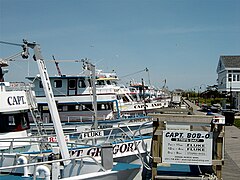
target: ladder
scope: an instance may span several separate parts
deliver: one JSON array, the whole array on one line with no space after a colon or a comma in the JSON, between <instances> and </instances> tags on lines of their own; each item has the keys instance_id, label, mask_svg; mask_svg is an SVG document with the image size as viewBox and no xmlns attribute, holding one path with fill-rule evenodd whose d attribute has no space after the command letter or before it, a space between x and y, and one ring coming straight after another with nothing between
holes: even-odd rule
<instances>
[{"instance_id":1,"label":"ladder","mask_svg":"<svg viewBox=\"0 0 240 180\"><path fill-rule=\"evenodd\" d=\"M34 96L32 91L29 87L26 91L26 94L29 108L31 114L34 122L36 126L38 134L41 136L41 135L45 135L46 133L45 129L43 125L43 123L40 112L39 112L35 96Z\"/></svg>"}]
</instances>

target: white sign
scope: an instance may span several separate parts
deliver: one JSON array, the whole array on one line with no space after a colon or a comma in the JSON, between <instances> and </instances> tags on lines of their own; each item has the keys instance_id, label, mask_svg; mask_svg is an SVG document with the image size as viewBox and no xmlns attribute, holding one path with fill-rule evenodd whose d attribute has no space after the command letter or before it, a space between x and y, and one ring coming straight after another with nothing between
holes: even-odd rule
<instances>
[{"instance_id":1,"label":"white sign","mask_svg":"<svg viewBox=\"0 0 240 180\"><path fill-rule=\"evenodd\" d=\"M81 139L85 139L97 137L103 137L104 135L104 131L85 131L81 133L80 137Z\"/></svg>"},{"instance_id":2,"label":"white sign","mask_svg":"<svg viewBox=\"0 0 240 180\"><path fill-rule=\"evenodd\" d=\"M212 120L212 123L215 124L225 124L225 116L214 116Z\"/></svg>"},{"instance_id":3,"label":"white sign","mask_svg":"<svg viewBox=\"0 0 240 180\"><path fill-rule=\"evenodd\" d=\"M57 139L57 137L55 136L49 136L51 137L47 137L47 141L50 142L58 142ZM69 135L65 135L64 138L65 136L65 141L68 142L70 141L70 139Z\"/></svg>"},{"instance_id":4,"label":"white sign","mask_svg":"<svg viewBox=\"0 0 240 180\"><path fill-rule=\"evenodd\" d=\"M146 110L158 109L164 107L168 107L168 102L166 101L162 102L150 103L144 103L146 104L142 103L130 104L121 105L120 103L119 109L122 111L143 111L146 107ZM116 111L117 109L115 108L114 110Z\"/></svg>"},{"instance_id":5,"label":"white sign","mask_svg":"<svg viewBox=\"0 0 240 180\"><path fill-rule=\"evenodd\" d=\"M212 165L212 134L211 132L201 131L184 131L168 130L164 130L163 133L163 147L162 156L163 160L162 161L163 163L176 164L181 164L202 165Z\"/></svg>"},{"instance_id":6,"label":"white sign","mask_svg":"<svg viewBox=\"0 0 240 180\"><path fill-rule=\"evenodd\" d=\"M0 102L0 112L10 111L14 111L25 110L29 109L27 100L25 91L12 91L8 92L1 92L0 97L1 101Z\"/></svg>"}]
</instances>

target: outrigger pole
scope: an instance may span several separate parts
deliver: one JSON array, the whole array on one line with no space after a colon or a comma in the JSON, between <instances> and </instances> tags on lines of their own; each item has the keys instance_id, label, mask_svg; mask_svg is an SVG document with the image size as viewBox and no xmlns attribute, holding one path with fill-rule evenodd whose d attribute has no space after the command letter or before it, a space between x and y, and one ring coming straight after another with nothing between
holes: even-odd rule
<instances>
[{"instance_id":1,"label":"outrigger pole","mask_svg":"<svg viewBox=\"0 0 240 180\"><path fill-rule=\"evenodd\" d=\"M53 121L54 127L56 133L57 139L61 154L63 159L68 159L71 157L70 156L65 139L60 119L56 104L51 85L49 77L46 66L45 65L44 60L41 54L40 45L35 43L36 42L30 43L25 40L23 40L24 45L21 45L23 49L22 56L23 59L27 59L29 55L28 48L32 48L34 52L34 54L33 58L37 63L42 83L46 97L48 105L51 115ZM7 44L14 45L18 45L19 47L19 44L9 43L4 43ZM67 162L63 161L65 165L69 164L69 162L71 161Z\"/></svg>"}]
</instances>

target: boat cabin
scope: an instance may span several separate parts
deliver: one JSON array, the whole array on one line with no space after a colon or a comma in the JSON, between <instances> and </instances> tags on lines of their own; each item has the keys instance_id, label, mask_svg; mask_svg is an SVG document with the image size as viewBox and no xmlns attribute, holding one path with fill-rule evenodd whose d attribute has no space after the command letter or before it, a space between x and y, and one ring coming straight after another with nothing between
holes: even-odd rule
<instances>
[{"instance_id":1,"label":"boat cabin","mask_svg":"<svg viewBox=\"0 0 240 180\"><path fill-rule=\"evenodd\" d=\"M61 121L78 121L84 119L92 119L94 114L93 101L93 90L91 78L90 76L82 75L63 75L61 76L53 76L49 77L56 102L57 102L57 107L60 115ZM97 109L99 117L106 118L112 112L114 108L113 105L116 100L116 94L114 88L114 77L96 77L96 89ZM40 78L32 77L27 77L33 84L33 90L35 93L40 112L42 113L43 120L51 121L51 119L43 87Z\"/></svg>"},{"instance_id":2,"label":"boat cabin","mask_svg":"<svg viewBox=\"0 0 240 180\"><path fill-rule=\"evenodd\" d=\"M24 138L28 136L27 130L30 129L28 113L29 109L29 105L28 104L26 91L20 90L22 91L16 90L11 90L10 91L11 87L9 82L0 82L0 100L1 98L0 105L0 140L6 139ZM2 150L6 149L10 146L10 142L5 141L0 143L0 150ZM19 143L14 143L14 147L19 145L21 142ZM8 88L8 90L5 89Z\"/></svg>"}]
</instances>

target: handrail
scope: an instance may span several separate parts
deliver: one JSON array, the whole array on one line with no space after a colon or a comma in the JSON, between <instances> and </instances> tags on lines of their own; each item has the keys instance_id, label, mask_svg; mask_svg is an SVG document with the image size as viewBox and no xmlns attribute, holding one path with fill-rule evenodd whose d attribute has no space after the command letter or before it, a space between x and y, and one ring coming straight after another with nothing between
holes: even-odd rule
<instances>
[{"instance_id":1,"label":"handrail","mask_svg":"<svg viewBox=\"0 0 240 180\"><path fill-rule=\"evenodd\" d=\"M17 165L12 166L0 167L0 171L2 170L11 169L24 167L33 166L48 164L50 164L60 162L72 160L78 160L86 158L89 158L93 160L96 164L97 165L104 171L106 171L106 169L93 157L89 155L84 155L86 156L74 157L63 159L61 159L49 161L40 162L27 164Z\"/></svg>"},{"instance_id":2,"label":"handrail","mask_svg":"<svg viewBox=\"0 0 240 180\"><path fill-rule=\"evenodd\" d=\"M122 127L113 127L104 129L90 130L92 132L107 130L109 130L110 131L108 135L103 136L99 137L90 137L86 140L92 141L90 140L99 139L103 139L102 143L100 143L96 144L98 145L81 143L82 142L79 141L83 139L79 139L73 142L67 142L69 150L70 149L79 148L79 146L94 147L98 147L102 144L108 142L109 142L110 139L114 139L116 137L114 133L113 132L117 130L118 130L117 134L121 134L121 140L133 140L135 144L136 145L136 134L139 130L139 134L138 136L143 142L143 136L141 132L141 129L148 124L151 125L152 121L147 121L139 126L137 130L133 132L129 130L130 128L127 123L122 123L118 125L126 125ZM59 142L52 142L46 141L46 137L48 137L48 135L43 135L41 136L33 136L22 138L10 138L0 139L0 142L8 142L12 143L17 142L26 142L26 138L27 139L29 140L28 143L33 143L46 144L51 146L51 144L56 144ZM139 153L135 155L142 160L143 165L145 164L143 160L142 159L140 151L137 146L136 147L138 152ZM74 132L72 133L65 133L66 135L81 134L81 132ZM40 154L44 150L48 151L52 149L46 148L40 148ZM127 132L122 128L127 128L128 130ZM118 143L117 139L112 142ZM49 135L54 136L54 133ZM33 140L34 138L38 140ZM6 141L6 140L10 140L11 141Z\"/></svg>"},{"instance_id":3,"label":"handrail","mask_svg":"<svg viewBox=\"0 0 240 180\"><path fill-rule=\"evenodd\" d=\"M49 135L43 135L41 136L36 136L22 137L10 138L6 138L0 139L0 142L5 142L14 143L18 142L35 143L43 143L52 144L56 144L59 142L50 142L45 140L43 139L49 137L47 136ZM111 136L115 136L114 135L112 131L115 130L119 130L120 132L118 133L124 133L124 137L128 137L129 139L134 140L135 139L135 135L137 131L136 130L134 134L130 131L125 131L120 127L114 127L110 128L94 130L89 130L93 132L104 130L110 130L110 133L107 135L99 137L89 137L88 140L104 138L106 138L106 140L109 140ZM67 142L67 144L72 145L72 144L77 145L86 145L90 147L96 147L101 144L95 145L88 144L73 142ZM66 135L81 134L81 132L74 132L72 133L66 133ZM152 122L145 122L145 123L141 125L141 127L146 124ZM130 129L128 125L124 124L126 125L125 127L129 129ZM44 140L33 140L35 139L42 139ZM130 136L129 133L126 132L130 132ZM50 134L53 135L55 134ZM132 134L132 138L131 136ZM29 141L26 141L27 140Z\"/></svg>"},{"instance_id":4,"label":"handrail","mask_svg":"<svg viewBox=\"0 0 240 180\"><path fill-rule=\"evenodd\" d=\"M139 153L139 158L141 161L143 165L146 169L151 170L151 166L150 168L149 166L144 160L137 146L138 155ZM142 137L141 130L144 124L145 125L149 123L151 122L146 122L141 125L140 126L138 130L140 135L140 137ZM149 158L151 158L153 157L149 154L151 153L147 153L147 156L149 156ZM134 137L137 131L135 131L133 135ZM134 138L135 147L136 145L135 139ZM148 126L150 126L149 124ZM145 151L147 152L147 150ZM143 139L142 140L143 142Z\"/></svg>"},{"instance_id":5,"label":"handrail","mask_svg":"<svg viewBox=\"0 0 240 180\"><path fill-rule=\"evenodd\" d=\"M5 142L10 143L19 142L34 143L39 143L54 144L58 144L58 142L41 141L33 140L32 141L18 140L15 141L13 137L12 140L13 141L0 140L0 142ZM98 145L94 145L81 143L71 142L67 142L67 144L72 145L72 144L77 145L85 145L91 147L98 147ZM25 151L24 153L26 153ZM19 154L21 154L20 152Z\"/></svg>"}]
</instances>

